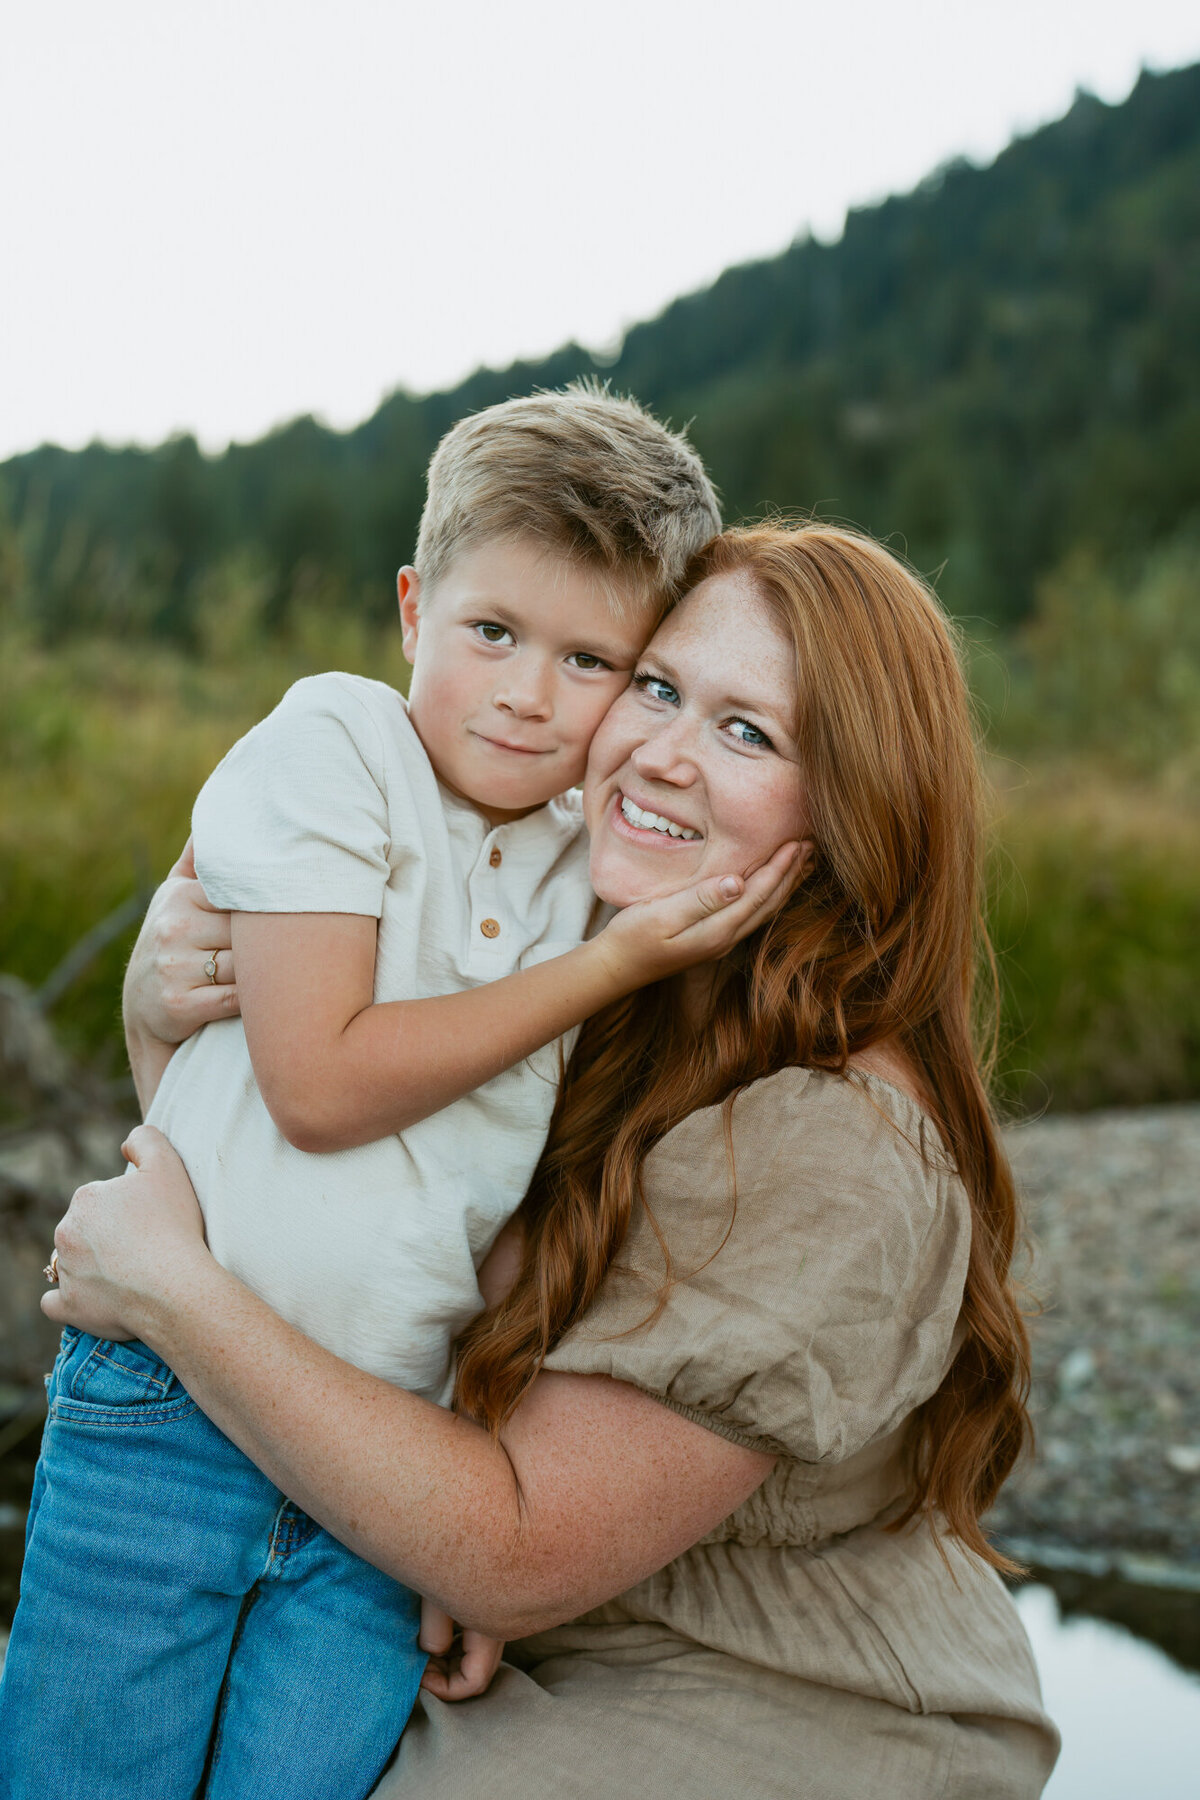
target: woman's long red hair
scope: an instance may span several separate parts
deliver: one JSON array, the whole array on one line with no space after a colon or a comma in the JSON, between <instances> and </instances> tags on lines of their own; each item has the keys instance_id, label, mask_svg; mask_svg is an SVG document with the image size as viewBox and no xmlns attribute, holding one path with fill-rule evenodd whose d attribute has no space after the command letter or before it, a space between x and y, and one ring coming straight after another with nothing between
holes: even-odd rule
<instances>
[{"instance_id":1,"label":"woman's long red hair","mask_svg":"<svg viewBox=\"0 0 1200 1800\"><path fill-rule=\"evenodd\" d=\"M884 1042L900 1050L917 1073L970 1198L973 1226L957 1356L940 1387L913 1417L911 1498L899 1526L920 1512L938 1516L955 1536L999 1567L1009 1566L988 1544L979 1523L1027 1440L1028 1340L1009 1275L1018 1229L1018 1203L981 1072L975 976L983 964L995 979L981 913L980 775L966 691L951 629L935 598L913 573L877 543L846 529L811 526L726 531L695 558L686 585L737 571L749 575L796 649L798 742L816 854L814 870L781 912L725 961L704 1029L689 1030L670 982L643 990L588 1021L568 1067L547 1144L522 1212L527 1238L519 1277L507 1297L468 1327L459 1349L456 1403L497 1431L516 1406L555 1342L588 1310L625 1236L648 1149L691 1110L730 1101L741 1087L791 1064L844 1072L852 1056Z\"/></svg>"}]
</instances>

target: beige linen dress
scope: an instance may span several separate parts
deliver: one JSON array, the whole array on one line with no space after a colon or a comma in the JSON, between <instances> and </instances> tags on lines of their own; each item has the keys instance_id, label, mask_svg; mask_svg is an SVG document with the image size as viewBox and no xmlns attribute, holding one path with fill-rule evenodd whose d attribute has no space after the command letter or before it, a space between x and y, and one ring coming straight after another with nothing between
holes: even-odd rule
<instances>
[{"instance_id":1,"label":"beige linen dress","mask_svg":"<svg viewBox=\"0 0 1200 1800\"><path fill-rule=\"evenodd\" d=\"M990 1568L950 1540L943 1559L926 1524L890 1534L881 1528L904 1494L903 1446L912 1410L939 1385L954 1352L971 1228L967 1198L932 1124L906 1095L871 1075L845 1079L793 1067L755 1084L735 1100L728 1146L720 1107L692 1114L654 1148L644 1167L646 1200L671 1248L674 1282L664 1308L648 1322L663 1276L663 1257L646 1214L638 1213L594 1309L554 1350L551 1368L622 1379L725 1438L779 1457L763 1485L720 1527L657 1574L578 1620L515 1645L486 1696L454 1707L423 1695L378 1799L607 1800L643 1794L677 1800L1031 1800L1040 1793L1056 1758L1057 1734L1043 1712L1033 1657L1009 1596Z\"/></svg>"}]
</instances>

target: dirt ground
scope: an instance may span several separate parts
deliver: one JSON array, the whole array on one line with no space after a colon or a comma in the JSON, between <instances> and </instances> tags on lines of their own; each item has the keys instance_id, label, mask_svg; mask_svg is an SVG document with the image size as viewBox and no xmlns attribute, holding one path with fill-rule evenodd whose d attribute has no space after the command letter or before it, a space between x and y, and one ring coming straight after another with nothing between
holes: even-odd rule
<instances>
[{"instance_id":1,"label":"dirt ground","mask_svg":"<svg viewBox=\"0 0 1200 1800\"><path fill-rule=\"evenodd\" d=\"M1040 1300L1041 1312L1030 1321L1034 1347L1033 1412L1038 1436L1037 1455L1013 1476L988 1522L993 1530L1084 1550L1140 1552L1200 1566L1200 1106L1175 1106L1046 1118L1011 1129L1007 1138L1028 1211L1033 1253L1024 1270L1030 1294Z\"/></svg>"}]
</instances>

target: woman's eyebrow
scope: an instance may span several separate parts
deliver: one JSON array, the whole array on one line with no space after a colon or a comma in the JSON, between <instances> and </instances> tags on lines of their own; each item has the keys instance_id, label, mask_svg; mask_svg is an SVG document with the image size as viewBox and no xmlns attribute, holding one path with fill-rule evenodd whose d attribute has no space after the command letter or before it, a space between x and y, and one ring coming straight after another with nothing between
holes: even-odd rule
<instances>
[{"instance_id":1,"label":"woman's eyebrow","mask_svg":"<svg viewBox=\"0 0 1200 1800\"><path fill-rule=\"evenodd\" d=\"M769 720L775 728L790 736L795 732L795 722L779 711L776 705L761 698L751 698L731 692L725 692L717 702L718 710L740 714L752 714Z\"/></svg>"},{"instance_id":2,"label":"woman's eyebrow","mask_svg":"<svg viewBox=\"0 0 1200 1800\"><path fill-rule=\"evenodd\" d=\"M781 716L772 705L760 699L751 699L729 693L722 696L719 702L720 708L738 712L756 712L778 720Z\"/></svg>"},{"instance_id":3,"label":"woman's eyebrow","mask_svg":"<svg viewBox=\"0 0 1200 1800\"><path fill-rule=\"evenodd\" d=\"M656 651L651 643L642 651L641 663L648 666L653 665L668 681L671 685L680 686L681 680L675 667L670 663L669 659L664 657Z\"/></svg>"}]
</instances>

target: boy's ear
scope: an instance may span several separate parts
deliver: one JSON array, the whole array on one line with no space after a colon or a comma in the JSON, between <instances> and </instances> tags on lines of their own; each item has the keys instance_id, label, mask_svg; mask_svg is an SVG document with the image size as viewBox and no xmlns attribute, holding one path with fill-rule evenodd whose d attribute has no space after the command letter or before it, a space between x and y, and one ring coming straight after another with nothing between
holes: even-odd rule
<instances>
[{"instance_id":1,"label":"boy's ear","mask_svg":"<svg viewBox=\"0 0 1200 1800\"><path fill-rule=\"evenodd\" d=\"M402 630L402 646L406 660L412 665L415 661L419 630L420 575L412 565L404 565L399 571L397 577L397 589Z\"/></svg>"}]
</instances>

